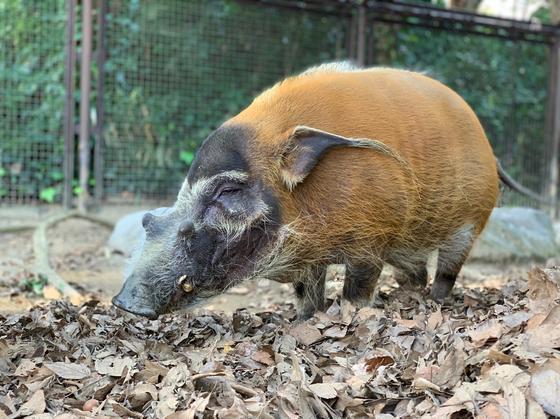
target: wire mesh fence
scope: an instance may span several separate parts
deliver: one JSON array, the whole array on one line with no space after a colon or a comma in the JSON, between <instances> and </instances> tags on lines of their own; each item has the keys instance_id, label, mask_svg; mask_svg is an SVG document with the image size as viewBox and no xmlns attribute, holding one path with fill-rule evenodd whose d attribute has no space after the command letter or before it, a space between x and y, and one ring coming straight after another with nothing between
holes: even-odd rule
<instances>
[{"instance_id":1,"label":"wire mesh fence","mask_svg":"<svg viewBox=\"0 0 560 419\"><path fill-rule=\"evenodd\" d=\"M254 96L277 80L316 64L356 56L356 9L347 5L338 9L326 7L338 2L285 2L265 3L256 1L216 0L202 2L193 0L110 0L104 33L106 62L101 70L93 60L92 70L95 82L102 70L104 75L103 164L102 189L105 202L170 201L184 178L197 147L210 131L249 104ZM391 66L423 71L447 84L461 94L477 113L503 166L517 179L538 193L544 194L549 177L549 161L545 139L549 45L382 22L367 14L365 64ZM66 0L31 0L20 2L0 2L0 201L5 204L58 202L62 196L64 147L63 128ZM516 194L508 193L503 197L506 204L537 205ZM93 84L91 117L93 130L98 119L94 105L99 87ZM290 3L309 4L308 11L285 6ZM78 28L75 42L79 45L80 33ZM73 106L77 106L79 95L75 94Z\"/></svg>"},{"instance_id":2,"label":"wire mesh fence","mask_svg":"<svg viewBox=\"0 0 560 419\"><path fill-rule=\"evenodd\" d=\"M201 2L173 0L162 2L145 1L129 2L111 2L108 21L105 136L106 148L104 185L108 197L127 199L134 196L164 199L176 192L185 175L196 148L205 137L222 122L249 104L253 96L276 80L316 63L346 57L344 36L347 22L339 17L226 1Z\"/></svg>"},{"instance_id":3,"label":"wire mesh fence","mask_svg":"<svg viewBox=\"0 0 560 419\"><path fill-rule=\"evenodd\" d=\"M546 117L549 49L548 45L522 41L414 27L405 27L398 25L375 22L374 27L372 64L401 67L421 71L441 81L459 93L473 108L483 126L496 154L502 165L515 179L541 195L545 194L549 178L545 129ZM510 205L536 205L535 201L516 193L506 192L503 196L503 202Z\"/></svg>"},{"instance_id":4,"label":"wire mesh fence","mask_svg":"<svg viewBox=\"0 0 560 419\"><path fill-rule=\"evenodd\" d=\"M62 168L64 144L62 133L62 126L64 103L64 86L65 4L64 0L44 0L40 1L0 1L0 199L2 203L19 204L36 202L40 200L51 202L57 199L57 189L64 178Z\"/></svg>"}]
</instances>

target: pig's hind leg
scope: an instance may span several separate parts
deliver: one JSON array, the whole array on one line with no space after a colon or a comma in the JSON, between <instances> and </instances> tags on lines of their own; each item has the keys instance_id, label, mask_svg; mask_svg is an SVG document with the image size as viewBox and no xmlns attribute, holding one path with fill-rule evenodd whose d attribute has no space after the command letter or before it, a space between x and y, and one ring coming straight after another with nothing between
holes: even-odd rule
<instances>
[{"instance_id":1,"label":"pig's hind leg","mask_svg":"<svg viewBox=\"0 0 560 419\"><path fill-rule=\"evenodd\" d=\"M427 260L422 260L408 266L404 266L397 264L392 264L396 269L395 278L400 287L411 290L417 290L425 288L427 284L428 275L427 268Z\"/></svg>"},{"instance_id":2,"label":"pig's hind leg","mask_svg":"<svg viewBox=\"0 0 560 419\"><path fill-rule=\"evenodd\" d=\"M354 263L351 262L346 264L346 271L343 289L343 297L346 299L359 306L367 306L371 301L377 282L382 270L382 265L373 263L362 262Z\"/></svg>"},{"instance_id":3,"label":"pig's hind leg","mask_svg":"<svg viewBox=\"0 0 560 419\"><path fill-rule=\"evenodd\" d=\"M476 236L474 226L470 224L459 229L439 247L437 269L434 281L431 288L431 297L438 302L442 302L450 293L456 281L456 279L473 245L474 240Z\"/></svg>"}]
</instances>

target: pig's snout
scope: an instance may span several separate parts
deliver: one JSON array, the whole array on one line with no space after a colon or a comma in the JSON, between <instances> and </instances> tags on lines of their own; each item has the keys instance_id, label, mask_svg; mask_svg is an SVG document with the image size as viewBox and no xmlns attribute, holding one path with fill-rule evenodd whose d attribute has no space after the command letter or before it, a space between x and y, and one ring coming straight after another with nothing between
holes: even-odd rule
<instances>
[{"instance_id":1,"label":"pig's snout","mask_svg":"<svg viewBox=\"0 0 560 419\"><path fill-rule=\"evenodd\" d=\"M149 292L133 277L129 277L125 282L120 292L112 299L112 303L118 308L133 314L146 317L153 319L157 318L158 314L154 308L153 300Z\"/></svg>"}]
</instances>

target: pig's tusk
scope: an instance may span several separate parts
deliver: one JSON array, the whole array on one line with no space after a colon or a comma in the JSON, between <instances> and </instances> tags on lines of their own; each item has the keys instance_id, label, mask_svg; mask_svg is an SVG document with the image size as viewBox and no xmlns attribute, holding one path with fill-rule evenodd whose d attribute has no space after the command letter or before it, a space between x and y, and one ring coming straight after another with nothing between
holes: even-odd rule
<instances>
[{"instance_id":1,"label":"pig's tusk","mask_svg":"<svg viewBox=\"0 0 560 419\"><path fill-rule=\"evenodd\" d=\"M179 282L184 292L188 293L192 291L193 289L193 288L192 284L187 281L186 282L187 276L188 275L184 275L179 278Z\"/></svg>"}]
</instances>

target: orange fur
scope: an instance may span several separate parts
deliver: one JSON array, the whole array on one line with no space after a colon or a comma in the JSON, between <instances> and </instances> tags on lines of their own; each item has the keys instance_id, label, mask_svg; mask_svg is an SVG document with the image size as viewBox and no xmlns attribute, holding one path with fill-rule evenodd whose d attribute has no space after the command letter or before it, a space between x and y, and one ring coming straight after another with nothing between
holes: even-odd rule
<instances>
[{"instance_id":1,"label":"orange fur","mask_svg":"<svg viewBox=\"0 0 560 419\"><path fill-rule=\"evenodd\" d=\"M448 246L450 256L455 251L461 255L448 263L462 265L474 237L481 232L497 200L498 180L495 157L479 121L467 103L443 84L418 73L384 68L352 71L340 71L329 67L287 79L258 96L249 107L226 123L248 125L254 130L255 136L249 147L253 172L264 178L280 198L283 224L290 225L298 232L289 243L302 268L311 262L322 263L362 260L380 260L402 266L413 265L430 251ZM390 156L372 150L355 148L340 148L329 151L305 179L291 191L283 182L282 155L292 140L291 135L299 124L354 139L372 139L380 141L400 155L409 165L409 170ZM461 231L470 229L462 244Z\"/></svg>"}]
</instances>

